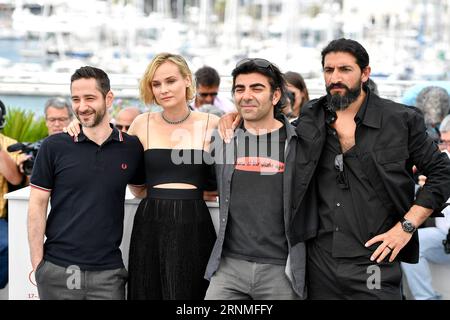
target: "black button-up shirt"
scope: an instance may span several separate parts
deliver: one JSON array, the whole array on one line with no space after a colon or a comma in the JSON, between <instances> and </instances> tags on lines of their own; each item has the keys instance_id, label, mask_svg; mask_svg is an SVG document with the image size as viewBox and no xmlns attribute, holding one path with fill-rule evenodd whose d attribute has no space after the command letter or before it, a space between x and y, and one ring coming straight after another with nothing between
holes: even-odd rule
<instances>
[{"instance_id":1,"label":"black button-up shirt","mask_svg":"<svg viewBox=\"0 0 450 320\"><path fill-rule=\"evenodd\" d=\"M355 192L354 182L349 174L354 176L362 189L355 189L368 193L363 196L371 199L372 203L381 203L383 210L377 211L373 204L361 202L352 194L352 202L354 214L359 214L360 206L355 205L355 201L364 204L364 218L368 219L365 224L368 230L361 244L373 236L389 230L405 215L413 204L432 209L437 213L450 195L450 162L447 156L440 152L435 142L427 135L423 117L416 108L410 108L390 100L382 99L368 90L366 100L355 118L356 123L355 138L356 145L343 158L343 170L347 175L350 192ZM326 142L330 136L326 122L326 96L311 102L302 108L297 127L298 137L296 172L293 201L294 219L297 233L292 237L292 241L309 239L317 235L317 231L341 230L344 226L335 225L333 230L324 223L324 212L318 207L324 203L324 197L337 207L337 202L330 196L338 197L343 190L330 186L336 179L336 172L333 156L328 160L322 158ZM399 259L404 262L413 263L418 261L418 238L416 233L399 254ZM415 196L415 185L412 175L413 164L429 178L423 188ZM331 170L335 170L332 180L327 179L325 183L317 181L320 159L327 162L326 166ZM361 175L349 156L353 151L356 155ZM335 214L340 210L335 210L329 215L336 223ZM361 239L365 235L364 227L360 227ZM342 201L337 201L346 209L349 205ZM369 190L374 189L375 198L371 192L367 192L364 186ZM355 219L352 228L359 227ZM374 250L377 244L368 249ZM319 199L318 191L323 195ZM320 218L321 226L317 226Z\"/></svg>"},{"instance_id":2,"label":"black button-up shirt","mask_svg":"<svg viewBox=\"0 0 450 320\"><path fill-rule=\"evenodd\" d=\"M374 224L378 226L379 233L384 232L384 227L392 225L392 218L377 196L362 168L354 146L343 154L336 130L331 125L337 117L334 112L326 110L327 133L324 148L318 166L317 175L319 207L319 216L318 245L329 252L335 257L357 257L370 255L371 251L364 246L365 242L376 234L369 233L369 224ZM367 106L367 98L355 116L356 128L355 137L362 123Z\"/></svg>"}]
</instances>

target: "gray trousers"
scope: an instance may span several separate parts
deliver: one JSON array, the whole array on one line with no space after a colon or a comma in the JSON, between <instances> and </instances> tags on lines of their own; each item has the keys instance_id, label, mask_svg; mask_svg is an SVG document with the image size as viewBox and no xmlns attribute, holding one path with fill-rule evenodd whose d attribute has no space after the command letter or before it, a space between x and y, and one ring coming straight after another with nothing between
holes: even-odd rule
<instances>
[{"instance_id":1,"label":"gray trousers","mask_svg":"<svg viewBox=\"0 0 450 320\"><path fill-rule=\"evenodd\" d=\"M205 300L248 300L252 299L257 300L295 300L299 299L285 273L285 265L264 264L226 257L222 257L219 267L211 279L210 284L206 293Z\"/></svg>"},{"instance_id":2,"label":"gray trousers","mask_svg":"<svg viewBox=\"0 0 450 320\"><path fill-rule=\"evenodd\" d=\"M85 271L81 270L76 266L62 267L43 260L36 269L35 275L39 296L41 300L125 300L125 286L127 279L127 270L124 268L100 271Z\"/></svg>"}]
</instances>

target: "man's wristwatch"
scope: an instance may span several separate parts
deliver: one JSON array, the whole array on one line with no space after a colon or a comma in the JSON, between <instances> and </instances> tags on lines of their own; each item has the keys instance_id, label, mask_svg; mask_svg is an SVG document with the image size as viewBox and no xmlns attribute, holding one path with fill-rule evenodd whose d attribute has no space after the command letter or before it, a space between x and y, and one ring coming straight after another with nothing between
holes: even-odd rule
<instances>
[{"instance_id":1,"label":"man's wristwatch","mask_svg":"<svg viewBox=\"0 0 450 320\"><path fill-rule=\"evenodd\" d=\"M408 220L403 217L401 219L401 224L403 231L407 232L408 233L413 234L417 229L417 228L412 222Z\"/></svg>"}]
</instances>

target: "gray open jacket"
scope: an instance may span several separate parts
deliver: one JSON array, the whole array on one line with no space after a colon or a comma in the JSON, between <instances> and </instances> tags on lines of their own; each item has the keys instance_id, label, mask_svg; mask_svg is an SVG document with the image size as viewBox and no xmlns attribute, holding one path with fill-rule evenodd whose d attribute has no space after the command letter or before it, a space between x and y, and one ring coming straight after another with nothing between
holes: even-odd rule
<instances>
[{"instance_id":1,"label":"gray open jacket","mask_svg":"<svg viewBox=\"0 0 450 320\"><path fill-rule=\"evenodd\" d=\"M285 170L283 176L283 196L284 224L289 253L286 265L286 274L291 282L294 289L300 298L305 298L305 246L303 242L298 242L292 245L290 239L290 233L292 229L292 189L296 157L297 139L297 135L294 128L284 116L281 120L285 123L287 137L285 148ZM236 151L236 145L243 141L242 130L237 130L229 144L224 143L216 131L213 137L212 149L215 161L217 182L220 202L220 211L219 216L220 222L218 235L207 266L205 274L205 278L209 281L218 268L220 263L228 218L231 194L231 184L237 156Z\"/></svg>"}]
</instances>

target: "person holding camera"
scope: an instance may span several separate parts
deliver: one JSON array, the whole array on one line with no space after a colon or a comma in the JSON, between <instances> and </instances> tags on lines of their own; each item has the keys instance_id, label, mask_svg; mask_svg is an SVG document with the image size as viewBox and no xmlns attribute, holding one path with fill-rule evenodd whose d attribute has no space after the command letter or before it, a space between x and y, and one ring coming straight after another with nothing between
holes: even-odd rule
<instances>
[{"instance_id":1,"label":"person holding camera","mask_svg":"<svg viewBox=\"0 0 450 320\"><path fill-rule=\"evenodd\" d=\"M19 169L20 173L24 174L27 177L26 184L27 186L29 182L27 178L31 175L34 163L36 157L43 140L44 139L31 143L24 143L18 142L8 146L7 151L10 152L20 152L17 157L16 162L17 166Z\"/></svg>"},{"instance_id":2,"label":"person holding camera","mask_svg":"<svg viewBox=\"0 0 450 320\"><path fill-rule=\"evenodd\" d=\"M71 107L66 99L61 97L55 97L47 100L44 109L46 124L48 131L48 135L50 136L54 134L63 132L63 128L68 126L73 117ZM9 150L14 151L21 151L16 161L21 173L30 176L33 167L34 161L43 139L33 143L24 144L18 143L10 147Z\"/></svg>"},{"instance_id":3,"label":"person holding camera","mask_svg":"<svg viewBox=\"0 0 450 320\"><path fill-rule=\"evenodd\" d=\"M6 150L8 146L16 143L16 141L0 133L0 289L6 286L8 279L8 233L7 210L6 201L3 196L8 193L11 185L20 185L23 177L19 171L15 161L18 156L18 152L10 153ZM5 121L6 107L0 99L0 129L3 128Z\"/></svg>"},{"instance_id":4,"label":"person holding camera","mask_svg":"<svg viewBox=\"0 0 450 320\"><path fill-rule=\"evenodd\" d=\"M432 278L429 263L444 264L450 265L450 242L448 242L450 225L450 207L446 207L442 212L445 216L435 218L435 227L418 228L420 246L419 247L419 262L416 264L402 263L401 265L407 281L411 293L415 300L436 300L441 299L441 295L433 289ZM450 155L450 115L447 115L441 123L440 128L440 141L439 146L442 151ZM418 182L423 185L425 181L425 177ZM448 241L445 243L442 241Z\"/></svg>"},{"instance_id":5,"label":"person holding camera","mask_svg":"<svg viewBox=\"0 0 450 320\"><path fill-rule=\"evenodd\" d=\"M287 71L284 75L286 82L288 91L288 95L290 100L292 109L291 113L288 117L291 122L296 119L297 119L300 113L301 108L310 100L308 90L304 79L299 73L291 71Z\"/></svg>"}]
</instances>

